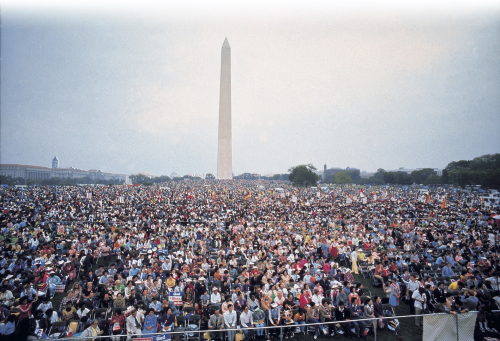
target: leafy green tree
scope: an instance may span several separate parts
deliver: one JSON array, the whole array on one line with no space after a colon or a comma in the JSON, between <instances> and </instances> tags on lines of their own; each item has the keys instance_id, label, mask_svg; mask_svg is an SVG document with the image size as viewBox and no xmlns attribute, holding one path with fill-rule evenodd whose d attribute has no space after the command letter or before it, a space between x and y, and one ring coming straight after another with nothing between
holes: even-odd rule
<instances>
[{"instance_id":1,"label":"leafy green tree","mask_svg":"<svg viewBox=\"0 0 500 341\"><path fill-rule=\"evenodd\" d=\"M295 186L299 187L303 187L316 186L319 180L319 176L314 172L317 169L311 164L306 165L300 165L295 167L291 167L288 171L289 173L288 178L292 183Z\"/></svg>"},{"instance_id":2,"label":"leafy green tree","mask_svg":"<svg viewBox=\"0 0 500 341\"><path fill-rule=\"evenodd\" d=\"M480 185L489 188L500 188L500 181L498 176L500 172L500 153L495 154L489 154L474 158L473 160L462 160L449 163L443 171L443 182L457 185L463 187L469 185Z\"/></svg>"},{"instance_id":3,"label":"leafy green tree","mask_svg":"<svg viewBox=\"0 0 500 341\"><path fill-rule=\"evenodd\" d=\"M423 169L414 171L410 174L414 182L418 184L427 184L427 178L432 175L435 175L436 173L433 169L429 168L425 168Z\"/></svg>"},{"instance_id":4,"label":"leafy green tree","mask_svg":"<svg viewBox=\"0 0 500 341\"><path fill-rule=\"evenodd\" d=\"M396 172L385 172L383 176L384 183L395 184L397 183L396 178Z\"/></svg>"},{"instance_id":5,"label":"leafy green tree","mask_svg":"<svg viewBox=\"0 0 500 341\"><path fill-rule=\"evenodd\" d=\"M350 176L351 180L352 179L351 183L359 181L361 179L360 174L360 170L358 169L347 169L344 171L343 172ZM335 180L334 181L335 183Z\"/></svg>"},{"instance_id":6,"label":"leafy green tree","mask_svg":"<svg viewBox=\"0 0 500 341\"><path fill-rule=\"evenodd\" d=\"M333 182L337 184L345 184L352 183L352 179L350 175L348 173L344 172L337 172L334 177L334 178Z\"/></svg>"}]
</instances>

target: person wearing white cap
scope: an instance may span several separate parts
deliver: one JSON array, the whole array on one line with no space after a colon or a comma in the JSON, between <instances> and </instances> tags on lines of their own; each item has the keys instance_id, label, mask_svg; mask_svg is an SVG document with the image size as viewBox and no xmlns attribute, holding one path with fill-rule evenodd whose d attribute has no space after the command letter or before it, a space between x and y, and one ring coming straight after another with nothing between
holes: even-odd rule
<instances>
[{"instance_id":1,"label":"person wearing white cap","mask_svg":"<svg viewBox=\"0 0 500 341\"><path fill-rule=\"evenodd\" d=\"M274 326L276 327L280 326L281 322L280 310L277 303L272 303L271 306L271 308L269 312L269 320L270 326ZM278 331L278 328L273 328L268 332L271 333L271 331Z\"/></svg>"},{"instance_id":2,"label":"person wearing white cap","mask_svg":"<svg viewBox=\"0 0 500 341\"><path fill-rule=\"evenodd\" d=\"M51 297L53 296L58 285L61 284L61 279L57 276L56 276L54 271L51 271L50 273L50 277L47 281L49 292L49 293Z\"/></svg>"},{"instance_id":3,"label":"person wearing white cap","mask_svg":"<svg viewBox=\"0 0 500 341\"><path fill-rule=\"evenodd\" d=\"M221 296L219 292L217 287L214 287L211 296L210 300L211 304L220 304L221 302Z\"/></svg>"}]
</instances>

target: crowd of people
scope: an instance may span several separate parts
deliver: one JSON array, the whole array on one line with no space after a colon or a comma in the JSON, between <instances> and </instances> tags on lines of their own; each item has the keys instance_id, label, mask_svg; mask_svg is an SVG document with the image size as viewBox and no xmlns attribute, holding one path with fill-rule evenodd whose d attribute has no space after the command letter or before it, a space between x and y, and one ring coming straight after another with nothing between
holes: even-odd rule
<instances>
[{"instance_id":1,"label":"crowd of people","mask_svg":"<svg viewBox=\"0 0 500 341\"><path fill-rule=\"evenodd\" d=\"M477 326L480 331L497 333L494 311L499 308L497 242L498 206L484 207L476 193L441 187L426 194L416 189L396 187L363 188L359 187L295 188L283 182L237 181L213 181L172 182L154 186L96 186L0 188L0 277L2 281L0 288L0 334L3 339L37 339L39 329L47 333L62 322L78 321L77 336L93 338L110 334L114 339L172 331L184 324L199 324L211 339L227 338L234 341L237 327L242 327L247 337L268 338L275 333L282 333L286 339L306 330L305 323L315 323L313 336L353 333L360 339L370 330L384 327L384 304L389 304L396 315L399 304L406 303L413 314L440 312L457 314L467 311L479 311ZM382 287L386 295L373 296L357 279L360 274L373 280L372 285ZM325 322L351 320L350 325ZM416 316L415 325L422 325L422 317Z\"/></svg>"}]
</instances>

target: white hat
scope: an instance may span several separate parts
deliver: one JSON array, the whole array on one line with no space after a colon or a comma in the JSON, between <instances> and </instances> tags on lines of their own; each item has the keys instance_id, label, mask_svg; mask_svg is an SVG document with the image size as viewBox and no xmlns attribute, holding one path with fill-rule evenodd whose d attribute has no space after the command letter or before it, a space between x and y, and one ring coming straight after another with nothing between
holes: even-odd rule
<instances>
[{"instance_id":1,"label":"white hat","mask_svg":"<svg viewBox=\"0 0 500 341\"><path fill-rule=\"evenodd\" d=\"M272 302L271 307L275 308L279 305L277 303L273 303Z\"/></svg>"},{"instance_id":2,"label":"white hat","mask_svg":"<svg viewBox=\"0 0 500 341\"><path fill-rule=\"evenodd\" d=\"M205 279L203 276L199 277L198 281L199 280L200 281L204 281Z\"/></svg>"}]
</instances>

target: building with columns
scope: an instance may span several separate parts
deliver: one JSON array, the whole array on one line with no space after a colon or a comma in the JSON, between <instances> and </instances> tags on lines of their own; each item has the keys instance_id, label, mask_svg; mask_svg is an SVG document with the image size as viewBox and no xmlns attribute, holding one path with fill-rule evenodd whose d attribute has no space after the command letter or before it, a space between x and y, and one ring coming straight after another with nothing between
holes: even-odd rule
<instances>
[{"instance_id":1,"label":"building with columns","mask_svg":"<svg viewBox=\"0 0 500 341\"><path fill-rule=\"evenodd\" d=\"M59 168L59 161L56 156L52 161L52 168L32 165L10 164L0 164L0 175L5 176L9 176L13 178L22 178L26 180L31 179L40 179L42 180L56 177L61 178L73 179L82 178L88 178L91 180L115 180L118 182L128 182L128 175L124 174L120 174L103 172L100 170L84 170L73 168Z\"/></svg>"}]
</instances>

